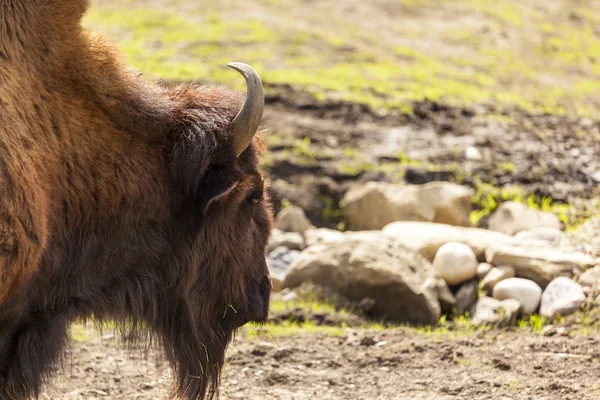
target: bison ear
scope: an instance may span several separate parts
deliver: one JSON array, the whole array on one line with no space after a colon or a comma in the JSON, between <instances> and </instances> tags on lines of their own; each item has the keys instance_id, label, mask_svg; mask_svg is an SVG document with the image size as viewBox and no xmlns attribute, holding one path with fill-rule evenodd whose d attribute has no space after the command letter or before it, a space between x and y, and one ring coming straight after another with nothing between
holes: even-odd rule
<instances>
[{"instance_id":1,"label":"bison ear","mask_svg":"<svg viewBox=\"0 0 600 400\"><path fill-rule=\"evenodd\" d=\"M233 164L228 164L224 166L211 166L206 174L202 184L203 191L200 195L200 204L203 211L203 215L206 215L212 205L231 194L238 186L239 182Z\"/></svg>"}]
</instances>

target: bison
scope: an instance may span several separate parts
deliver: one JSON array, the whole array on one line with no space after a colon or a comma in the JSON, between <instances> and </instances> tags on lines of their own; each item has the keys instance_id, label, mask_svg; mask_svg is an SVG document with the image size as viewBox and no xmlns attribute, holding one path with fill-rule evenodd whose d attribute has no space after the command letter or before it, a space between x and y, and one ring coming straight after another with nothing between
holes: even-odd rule
<instances>
[{"instance_id":1,"label":"bison","mask_svg":"<svg viewBox=\"0 0 600 400\"><path fill-rule=\"evenodd\" d=\"M89 5L87 0L0 0L0 399L21 399L38 396L43 383L59 366L69 339L69 325L73 320L115 321L129 339L157 339L174 370L173 396L188 399L212 398L216 395L226 347L236 329L248 322L266 320L271 286L264 253L272 225L272 213L259 167L262 146L257 131L264 108L263 88L257 73L245 63L228 64L243 75L247 83L246 97L235 91L189 84L175 86L147 81L124 63L110 41L81 28L81 19Z\"/></svg>"}]
</instances>

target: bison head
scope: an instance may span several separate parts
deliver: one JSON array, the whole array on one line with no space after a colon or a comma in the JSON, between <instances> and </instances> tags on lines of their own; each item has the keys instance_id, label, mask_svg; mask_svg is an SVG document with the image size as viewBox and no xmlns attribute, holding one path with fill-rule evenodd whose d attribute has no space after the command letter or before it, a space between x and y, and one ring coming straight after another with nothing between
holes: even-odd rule
<instances>
[{"instance_id":1,"label":"bison head","mask_svg":"<svg viewBox=\"0 0 600 400\"><path fill-rule=\"evenodd\" d=\"M249 321L263 321L267 318L270 284L264 253L273 221L259 166L261 143L256 134L265 103L260 79L251 67L237 62L229 65L243 74L248 86L246 100L237 92L192 84L173 86L146 82L122 63L109 43L82 30L77 22L50 19L81 14L83 7L70 7L85 1L64 2L64 14L53 11L61 2L8 2L0 3L0 18L6 27L0 33L0 398L19 399L38 395L42 381L59 361L66 344L70 321L92 317L96 321L116 321L129 339L156 338L163 346L175 372L174 395L194 400L215 394L227 344L237 328Z\"/></svg>"}]
</instances>

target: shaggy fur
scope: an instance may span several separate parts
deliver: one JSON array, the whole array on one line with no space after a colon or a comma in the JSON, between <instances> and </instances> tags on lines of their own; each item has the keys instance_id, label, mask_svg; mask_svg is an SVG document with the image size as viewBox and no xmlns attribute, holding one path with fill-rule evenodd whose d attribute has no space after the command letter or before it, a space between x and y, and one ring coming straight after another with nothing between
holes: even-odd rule
<instances>
[{"instance_id":1,"label":"shaggy fur","mask_svg":"<svg viewBox=\"0 0 600 400\"><path fill-rule=\"evenodd\" d=\"M243 103L243 95L232 91L188 85L170 88L146 82L121 62L110 43L81 29L80 20L88 4L82 0L0 0L0 399L22 399L39 394L42 383L57 366L68 340L68 326L73 319L93 317L96 321L115 320L137 338L157 335L175 371L174 396L186 399L212 398L217 388L225 350L235 329L250 320L263 321L267 316L270 287L264 253L273 220L257 165L260 147L257 138L237 160L230 146L230 124Z\"/></svg>"}]
</instances>

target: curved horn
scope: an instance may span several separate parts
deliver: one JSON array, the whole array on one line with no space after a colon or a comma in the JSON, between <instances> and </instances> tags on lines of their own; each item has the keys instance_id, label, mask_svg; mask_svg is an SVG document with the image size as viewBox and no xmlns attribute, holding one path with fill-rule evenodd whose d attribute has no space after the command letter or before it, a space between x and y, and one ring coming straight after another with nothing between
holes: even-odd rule
<instances>
[{"instance_id":1,"label":"curved horn","mask_svg":"<svg viewBox=\"0 0 600 400\"><path fill-rule=\"evenodd\" d=\"M232 146L237 157L249 146L258 128L263 115L264 103L264 96L262 83L260 77L253 68L246 64L235 62L227 64L229 67L239 72L244 76L247 87L247 93L245 103L231 124L232 139Z\"/></svg>"}]
</instances>

